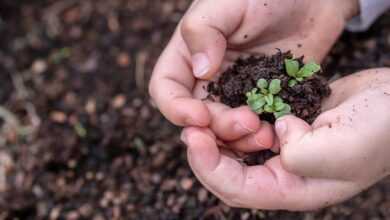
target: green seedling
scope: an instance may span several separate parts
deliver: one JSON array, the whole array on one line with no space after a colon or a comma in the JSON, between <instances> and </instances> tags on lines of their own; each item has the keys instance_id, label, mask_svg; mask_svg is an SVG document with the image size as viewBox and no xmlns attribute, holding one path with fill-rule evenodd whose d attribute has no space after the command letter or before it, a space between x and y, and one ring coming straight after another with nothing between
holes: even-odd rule
<instances>
[{"instance_id":1,"label":"green seedling","mask_svg":"<svg viewBox=\"0 0 390 220\"><path fill-rule=\"evenodd\" d=\"M298 61L293 59L285 59L285 65L286 71L289 76L293 78L288 83L290 87L296 86L295 85L299 82L301 82L307 78L311 77L313 75L321 70L321 66L313 62L306 63L301 69Z\"/></svg>"},{"instance_id":2,"label":"green seedling","mask_svg":"<svg viewBox=\"0 0 390 220\"><path fill-rule=\"evenodd\" d=\"M269 83L264 79L259 79L257 82L257 88L252 89L251 91L246 94L247 98L247 103L253 111L257 113L257 114L261 114L265 112L274 114L275 118L278 118L290 113L291 112L291 108L288 104L284 103L283 99L276 95L282 90L281 85L281 81L278 79L274 79Z\"/></svg>"}]
</instances>

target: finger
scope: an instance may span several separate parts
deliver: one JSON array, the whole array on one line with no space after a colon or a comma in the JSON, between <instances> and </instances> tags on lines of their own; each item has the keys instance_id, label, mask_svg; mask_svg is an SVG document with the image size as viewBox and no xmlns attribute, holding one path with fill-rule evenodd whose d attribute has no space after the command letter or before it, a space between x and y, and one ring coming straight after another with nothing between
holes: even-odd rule
<instances>
[{"instance_id":1,"label":"finger","mask_svg":"<svg viewBox=\"0 0 390 220\"><path fill-rule=\"evenodd\" d=\"M227 147L228 146L232 149L237 151L249 153L250 152L254 152L266 149L270 149L274 144L275 135L273 127L267 122L263 121L260 128L256 133L247 136L235 141L227 143Z\"/></svg>"},{"instance_id":2,"label":"finger","mask_svg":"<svg viewBox=\"0 0 390 220\"><path fill-rule=\"evenodd\" d=\"M211 79L217 72L221 66L227 45L226 37L233 33L240 24L246 9L247 1L225 0L216 0L212 1L202 0L195 3L194 4L184 18L181 24L181 33L190 51L193 69L193 73L197 78L206 79Z\"/></svg>"},{"instance_id":3,"label":"finger","mask_svg":"<svg viewBox=\"0 0 390 220\"><path fill-rule=\"evenodd\" d=\"M245 106L237 108L231 108L227 106L220 103L211 102L207 103L207 104L212 120L211 119L210 127L215 134L221 139L225 141L230 141L238 139L255 132L260 129L260 121L257 115L251 111L249 107Z\"/></svg>"},{"instance_id":4,"label":"finger","mask_svg":"<svg viewBox=\"0 0 390 220\"><path fill-rule=\"evenodd\" d=\"M180 126L207 126L210 121L209 113L205 104L201 101L193 98L192 91L195 81L191 73L191 68L188 63L188 55L186 51L184 43L179 34L177 32L159 59L152 76L149 87L150 94L157 106L164 116L173 123Z\"/></svg>"},{"instance_id":5,"label":"finger","mask_svg":"<svg viewBox=\"0 0 390 220\"><path fill-rule=\"evenodd\" d=\"M311 210L338 202L347 198L360 190L360 189L348 182L314 179L307 179L291 174L284 170L280 162L280 157L276 157L270 160L263 166L254 166L250 167L244 166L232 158L221 153L216 144L215 139L206 129L192 128L188 128L183 131L184 140L188 147L188 157L190 165L198 179L201 181L204 186L214 193L226 203L231 206L248 208L267 209Z\"/></svg>"}]
</instances>

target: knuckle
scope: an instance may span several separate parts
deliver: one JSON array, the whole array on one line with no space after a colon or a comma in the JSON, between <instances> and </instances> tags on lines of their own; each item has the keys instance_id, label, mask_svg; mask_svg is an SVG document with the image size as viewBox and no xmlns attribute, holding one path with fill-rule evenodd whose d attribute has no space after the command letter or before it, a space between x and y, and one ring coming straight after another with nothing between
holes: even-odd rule
<instances>
[{"instance_id":1,"label":"knuckle","mask_svg":"<svg viewBox=\"0 0 390 220\"><path fill-rule=\"evenodd\" d=\"M197 22L193 19L191 15L187 15L183 18L181 26L181 31L184 37L185 36L190 36L195 33L197 32L197 28L198 26Z\"/></svg>"}]
</instances>

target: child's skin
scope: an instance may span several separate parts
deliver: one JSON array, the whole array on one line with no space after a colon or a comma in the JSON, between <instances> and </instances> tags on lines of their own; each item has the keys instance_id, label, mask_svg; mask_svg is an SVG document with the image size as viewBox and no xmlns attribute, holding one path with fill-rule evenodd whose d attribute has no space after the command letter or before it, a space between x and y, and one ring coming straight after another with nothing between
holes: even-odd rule
<instances>
[{"instance_id":1,"label":"child's skin","mask_svg":"<svg viewBox=\"0 0 390 220\"><path fill-rule=\"evenodd\" d=\"M331 96L324 104L324 113L319 116L312 126L293 116L286 116L276 122L275 128L265 122L261 122L255 114L246 107L232 109L222 104L201 101L206 95L203 86L206 79L211 79L222 71L238 57L248 54L262 53L273 54L276 48L291 50L295 54L305 56L320 62L332 46L344 28L346 21L357 13L357 0L328 0L324 1L302 0L198 0L193 3L156 65L150 85L150 93L162 113L175 124L186 127L181 137L188 147L189 162L195 174L206 187L229 205L249 208L303 210L319 208L345 200L387 175L390 165L386 160L390 154L388 129L390 124L390 94L390 69L368 70L337 81L331 85L333 92ZM281 155L270 160L263 166L247 167L232 159L232 152L248 152L281 147ZM217 143L224 142L225 149L218 148Z\"/></svg>"}]
</instances>

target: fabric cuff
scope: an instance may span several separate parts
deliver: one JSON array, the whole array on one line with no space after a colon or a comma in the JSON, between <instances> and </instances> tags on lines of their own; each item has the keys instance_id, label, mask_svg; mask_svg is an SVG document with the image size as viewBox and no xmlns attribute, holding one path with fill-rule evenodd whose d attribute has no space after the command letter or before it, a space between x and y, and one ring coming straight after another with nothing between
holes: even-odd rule
<instances>
[{"instance_id":1,"label":"fabric cuff","mask_svg":"<svg viewBox=\"0 0 390 220\"><path fill-rule=\"evenodd\" d=\"M351 19L347 25L347 30L354 32L358 32L365 31L370 28L370 27L375 21L375 20L390 8L390 0L359 0L360 4L360 15L355 17Z\"/></svg>"}]
</instances>

